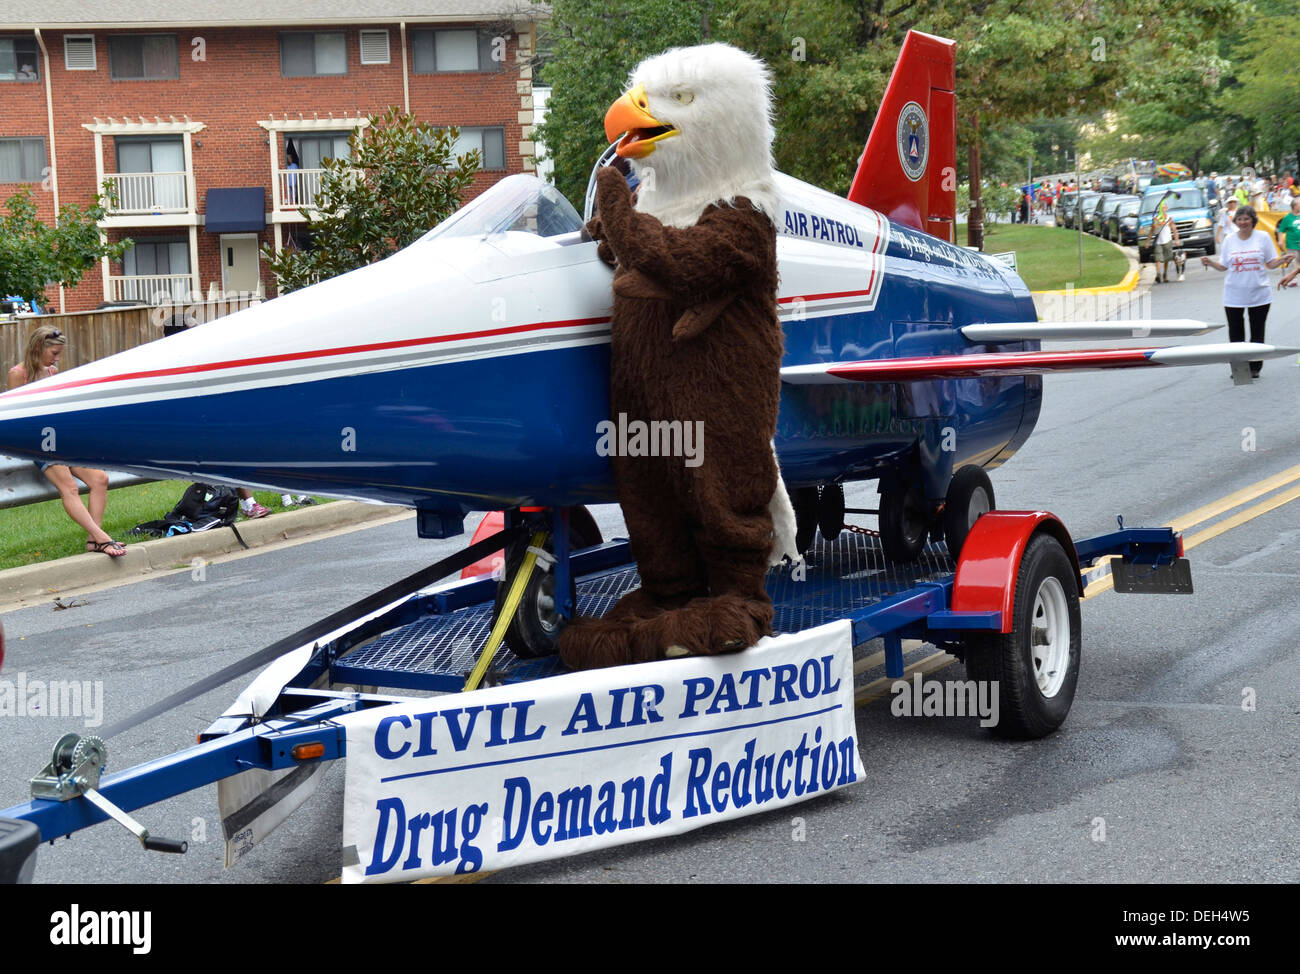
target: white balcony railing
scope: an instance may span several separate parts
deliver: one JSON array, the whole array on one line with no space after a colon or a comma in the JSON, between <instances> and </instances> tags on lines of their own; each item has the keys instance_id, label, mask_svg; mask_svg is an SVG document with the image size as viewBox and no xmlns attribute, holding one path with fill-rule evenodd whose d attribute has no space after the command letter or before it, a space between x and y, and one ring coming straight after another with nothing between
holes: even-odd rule
<instances>
[{"instance_id":1,"label":"white balcony railing","mask_svg":"<svg viewBox=\"0 0 1300 974\"><path fill-rule=\"evenodd\" d=\"M187 303L193 283L192 276L187 273L167 275L130 275L110 276L110 300L119 301L138 301L153 305L171 302L176 303Z\"/></svg>"},{"instance_id":2,"label":"white balcony railing","mask_svg":"<svg viewBox=\"0 0 1300 974\"><path fill-rule=\"evenodd\" d=\"M188 175L184 172L162 172L158 173L118 173L105 175L110 200L108 210L109 215L186 213L189 209L186 187Z\"/></svg>"},{"instance_id":3,"label":"white balcony railing","mask_svg":"<svg viewBox=\"0 0 1300 974\"><path fill-rule=\"evenodd\" d=\"M325 170L320 169L277 170L280 192L279 196L281 209L296 209L314 206L320 193L321 180Z\"/></svg>"}]
</instances>

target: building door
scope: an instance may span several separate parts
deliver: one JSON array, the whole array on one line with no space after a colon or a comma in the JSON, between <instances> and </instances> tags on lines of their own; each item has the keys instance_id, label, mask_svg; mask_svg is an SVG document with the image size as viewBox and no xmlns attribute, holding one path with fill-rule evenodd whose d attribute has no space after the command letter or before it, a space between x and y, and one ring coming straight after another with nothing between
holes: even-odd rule
<instances>
[{"instance_id":1,"label":"building door","mask_svg":"<svg viewBox=\"0 0 1300 974\"><path fill-rule=\"evenodd\" d=\"M258 242L256 234L242 234L232 235L222 234L220 240L223 290L227 292L255 292L259 286Z\"/></svg>"}]
</instances>

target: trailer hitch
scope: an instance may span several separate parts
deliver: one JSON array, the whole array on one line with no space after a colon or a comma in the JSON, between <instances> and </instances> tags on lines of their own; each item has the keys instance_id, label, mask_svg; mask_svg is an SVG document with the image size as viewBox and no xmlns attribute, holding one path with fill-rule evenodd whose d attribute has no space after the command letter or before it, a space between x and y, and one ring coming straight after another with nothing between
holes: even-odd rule
<instances>
[{"instance_id":1,"label":"trailer hitch","mask_svg":"<svg viewBox=\"0 0 1300 974\"><path fill-rule=\"evenodd\" d=\"M68 801L78 797L84 797L108 816L132 832L147 850L172 853L185 853L189 847L187 841L151 836L148 830L125 811L111 802L98 789L101 776L107 765L107 747L101 739L92 735L82 737L74 732L62 736L54 746L50 763L31 782L31 793L33 798L57 801Z\"/></svg>"}]
</instances>

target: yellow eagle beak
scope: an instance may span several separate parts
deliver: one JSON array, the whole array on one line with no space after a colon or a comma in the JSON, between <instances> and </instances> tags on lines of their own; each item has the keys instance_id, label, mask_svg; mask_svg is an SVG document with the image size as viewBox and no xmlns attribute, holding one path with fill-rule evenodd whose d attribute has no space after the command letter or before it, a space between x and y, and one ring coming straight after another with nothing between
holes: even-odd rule
<instances>
[{"instance_id":1,"label":"yellow eagle beak","mask_svg":"<svg viewBox=\"0 0 1300 974\"><path fill-rule=\"evenodd\" d=\"M616 150L616 155L627 158L641 158L653 152L657 142L677 134L679 130L656 119L647 111L647 100L644 85L638 85L625 93L611 105L604 119L605 130L608 141L615 142L622 138Z\"/></svg>"}]
</instances>

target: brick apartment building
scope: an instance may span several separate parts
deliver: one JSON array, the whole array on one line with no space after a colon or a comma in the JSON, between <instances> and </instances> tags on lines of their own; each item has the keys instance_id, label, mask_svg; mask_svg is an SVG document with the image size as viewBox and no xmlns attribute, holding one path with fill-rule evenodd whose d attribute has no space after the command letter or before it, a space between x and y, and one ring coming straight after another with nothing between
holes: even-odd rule
<instances>
[{"instance_id":1,"label":"brick apartment building","mask_svg":"<svg viewBox=\"0 0 1300 974\"><path fill-rule=\"evenodd\" d=\"M111 242L128 236L135 244L121 262L104 261L72 289L49 288L46 297L53 310L91 310L103 302L236 291L274 294L274 279L257 255L262 243L279 249L299 239L319 184L321 159L345 155L347 136L392 105L436 125L460 127L460 149L479 148L483 162L468 195L475 196L507 174L534 170L531 68L537 18L546 11L526 0L321 0L266 4L252 0L131 0L47 0L23 9L29 23L0 23L0 202L29 183L42 220L52 224L60 203L88 204L107 181L114 198L101 229Z\"/></svg>"}]
</instances>

